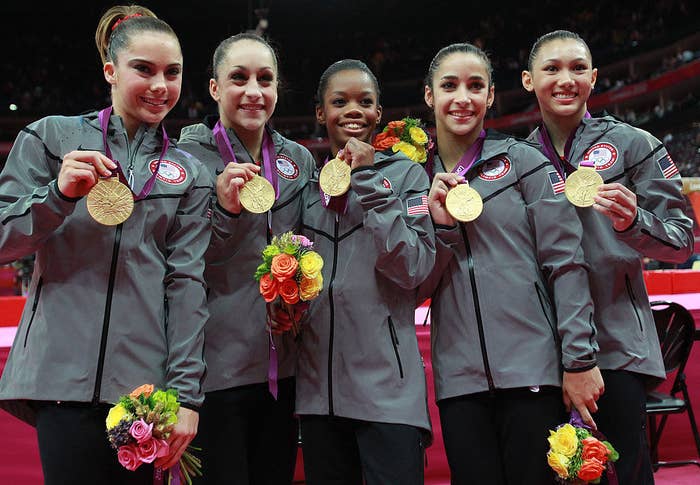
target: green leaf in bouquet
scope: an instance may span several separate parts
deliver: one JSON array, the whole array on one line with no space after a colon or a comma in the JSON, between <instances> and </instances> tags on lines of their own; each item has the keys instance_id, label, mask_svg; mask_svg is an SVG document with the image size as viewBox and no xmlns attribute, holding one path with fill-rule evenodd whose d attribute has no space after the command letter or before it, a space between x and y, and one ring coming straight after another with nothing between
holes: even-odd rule
<instances>
[{"instance_id":1,"label":"green leaf in bouquet","mask_svg":"<svg viewBox=\"0 0 700 485\"><path fill-rule=\"evenodd\" d=\"M609 452L608 459L609 461L616 462L619 458L619 454L615 449L610 442L606 441L602 441L603 444L608 448Z\"/></svg>"},{"instance_id":2,"label":"green leaf in bouquet","mask_svg":"<svg viewBox=\"0 0 700 485\"><path fill-rule=\"evenodd\" d=\"M258 281L266 274L270 272L270 266L271 265L266 262L264 262L257 267L254 276L255 280Z\"/></svg>"},{"instance_id":3,"label":"green leaf in bouquet","mask_svg":"<svg viewBox=\"0 0 700 485\"><path fill-rule=\"evenodd\" d=\"M275 244L270 244L263 250L262 255L264 263L269 267L274 256L281 253L280 247Z\"/></svg>"}]
</instances>

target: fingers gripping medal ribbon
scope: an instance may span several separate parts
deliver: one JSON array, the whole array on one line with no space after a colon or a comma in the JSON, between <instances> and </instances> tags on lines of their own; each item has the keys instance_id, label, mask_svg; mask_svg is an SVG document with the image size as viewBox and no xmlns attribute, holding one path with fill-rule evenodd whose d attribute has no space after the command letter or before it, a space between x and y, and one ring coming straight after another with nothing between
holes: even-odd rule
<instances>
[{"instance_id":1,"label":"fingers gripping medal ribbon","mask_svg":"<svg viewBox=\"0 0 700 485\"><path fill-rule=\"evenodd\" d=\"M565 184L565 194L568 200L574 205L580 207L591 207L594 203L594 198L598 191L598 187L604 183L602 177L598 174L592 161L582 161L576 171L567 176Z\"/></svg>"},{"instance_id":2,"label":"fingers gripping medal ribbon","mask_svg":"<svg viewBox=\"0 0 700 485\"><path fill-rule=\"evenodd\" d=\"M112 110L111 106L99 111L99 118L102 134L105 155L116 164L115 175L105 178L100 178L87 195L86 201L88 212L95 221L103 225L112 226L123 223L130 217L134 207L134 201L146 198L153 189L158 173L157 167L138 195L134 193L130 187L123 182L125 178L120 164L113 157L107 141L107 135L109 120ZM163 144L157 166L158 168L169 146L169 139L162 125Z\"/></svg>"},{"instance_id":3,"label":"fingers gripping medal ribbon","mask_svg":"<svg viewBox=\"0 0 700 485\"><path fill-rule=\"evenodd\" d=\"M246 182L240 190L239 195L240 203L249 213L264 213L271 209L279 195L277 176L273 169L272 162L274 155L274 146L271 136L266 128L263 135L262 155L264 168L264 176L254 175L252 179ZM231 163L237 163L237 159L223 124L218 120L213 130L213 134L224 165Z\"/></svg>"}]
</instances>

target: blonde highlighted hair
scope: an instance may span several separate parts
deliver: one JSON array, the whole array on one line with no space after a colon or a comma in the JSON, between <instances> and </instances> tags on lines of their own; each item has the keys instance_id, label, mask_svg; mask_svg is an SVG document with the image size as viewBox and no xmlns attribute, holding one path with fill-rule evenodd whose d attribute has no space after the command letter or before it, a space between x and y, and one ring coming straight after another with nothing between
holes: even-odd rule
<instances>
[{"instance_id":1,"label":"blonde highlighted hair","mask_svg":"<svg viewBox=\"0 0 700 485\"><path fill-rule=\"evenodd\" d=\"M154 12L145 7L137 5L120 5L112 7L104 13L99 22L95 35L95 42L103 64L107 62L116 62L118 52L127 47L133 35L143 32L162 32L172 35L177 41L177 36L171 27L165 22L157 18Z\"/></svg>"}]
</instances>

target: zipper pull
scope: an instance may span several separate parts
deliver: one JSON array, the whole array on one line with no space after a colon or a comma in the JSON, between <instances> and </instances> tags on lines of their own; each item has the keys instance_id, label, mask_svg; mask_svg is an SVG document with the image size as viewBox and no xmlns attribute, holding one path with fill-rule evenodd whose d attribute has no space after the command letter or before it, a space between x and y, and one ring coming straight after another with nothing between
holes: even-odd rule
<instances>
[{"instance_id":1,"label":"zipper pull","mask_svg":"<svg viewBox=\"0 0 700 485\"><path fill-rule=\"evenodd\" d=\"M127 170L127 180L129 187L133 189L134 184L133 167L131 166L129 166Z\"/></svg>"}]
</instances>

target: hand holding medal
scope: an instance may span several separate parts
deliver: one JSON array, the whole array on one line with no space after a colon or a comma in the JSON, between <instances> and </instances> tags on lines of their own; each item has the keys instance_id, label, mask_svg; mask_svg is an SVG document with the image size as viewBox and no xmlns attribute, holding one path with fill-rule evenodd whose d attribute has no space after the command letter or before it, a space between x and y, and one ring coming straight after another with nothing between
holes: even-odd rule
<instances>
[{"instance_id":1,"label":"hand holding medal","mask_svg":"<svg viewBox=\"0 0 700 485\"><path fill-rule=\"evenodd\" d=\"M446 207L446 198L449 192L455 187L464 181L463 177L454 173L437 173L433 180L428 197L428 204L431 216L435 223L446 226L451 226L455 224L455 220Z\"/></svg>"},{"instance_id":2,"label":"hand holding medal","mask_svg":"<svg viewBox=\"0 0 700 485\"><path fill-rule=\"evenodd\" d=\"M235 163L231 162L225 168L217 177L216 186L216 191L218 203L227 211L234 214L238 214L242 211L242 206L240 198L240 192L245 183L252 179L256 175L260 172L260 167L251 163Z\"/></svg>"},{"instance_id":3,"label":"hand holding medal","mask_svg":"<svg viewBox=\"0 0 700 485\"><path fill-rule=\"evenodd\" d=\"M98 181L100 176L104 177L108 177L112 174L111 170L115 169L116 165L107 157L101 153L94 151L73 151L66 154L63 158L57 181L58 188L63 195L72 198L78 198L87 195L90 190Z\"/></svg>"},{"instance_id":4,"label":"hand holding medal","mask_svg":"<svg viewBox=\"0 0 700 485\"><path fill-rule=\"evenodd\" d=\"M600 185L594 199L593 209L611 219L615 230L620 232L629 228L635 222L637 215L637 198L635 193L620 183L613 183Z\"/></svg>"}]
</instances>

